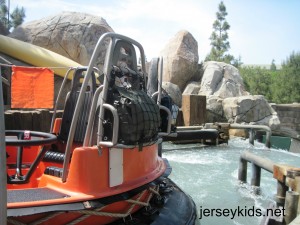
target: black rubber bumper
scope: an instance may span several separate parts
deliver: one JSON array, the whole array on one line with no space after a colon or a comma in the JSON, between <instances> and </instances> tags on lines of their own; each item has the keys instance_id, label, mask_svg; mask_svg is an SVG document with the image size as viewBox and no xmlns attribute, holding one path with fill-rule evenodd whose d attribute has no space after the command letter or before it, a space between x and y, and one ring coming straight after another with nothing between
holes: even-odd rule
<instances>
[{"instance_id":1,"label":"black rubber bumper","mask_svg":"<svg viewBox=\"0 0 300 225\"><path fill-rule=\"evenodd\" d=\"M176 184L169 180L170 184L173 186L173 190L165 195L166 201L163 207L159 210L159 214L155 218L155 220L150 224L155 225L191 225L200 224L197 215L197 209L195 204L191 197L181 190Z\"/></svg>"}]
</instances>

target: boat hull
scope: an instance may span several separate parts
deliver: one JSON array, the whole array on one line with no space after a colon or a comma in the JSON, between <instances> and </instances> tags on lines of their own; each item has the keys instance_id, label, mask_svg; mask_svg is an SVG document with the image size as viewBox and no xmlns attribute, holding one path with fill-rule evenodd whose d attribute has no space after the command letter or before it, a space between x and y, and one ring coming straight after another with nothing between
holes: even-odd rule
<instances>
[{"instance_id":1,"label":"boat hull","mask_svg":"<svg viewBox=\"0 0 300 225\"><path fill-rule=\"evenodd\" d=\"M174 183L170 179L162 177L142 187L122 194L101 199L57 206L40 207L31 208L32 214L23 216L8 216L8 225L17 224L35 224L48 225L52 224L61 225L70 224L85 225L87 224L92 225L109 224L122 225L128 224L128 219L137 224L169 225L180 224L184 224L191 225L198 224L197 214L197 210L193 200ZM21 213L22 209L8 211L9 215L16 213ZM29 213L28 209L24 208L22 213Z\"/></svg>"}]
</instances>

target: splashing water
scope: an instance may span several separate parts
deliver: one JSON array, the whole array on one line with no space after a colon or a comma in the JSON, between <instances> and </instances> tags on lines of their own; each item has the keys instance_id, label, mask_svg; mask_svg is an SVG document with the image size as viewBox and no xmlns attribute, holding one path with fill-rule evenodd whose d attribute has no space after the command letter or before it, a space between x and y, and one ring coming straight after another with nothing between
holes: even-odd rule
<instances>
[{"instance_id":1,"label":"splashing water","mask_svg":"<svg viewBox=\"0 0 300 225\"><path fill-rule=\"evenodd\" d=\"M238 138L235 138L230 140L228 145L224 145L204 147L199 144L193 144L177 145L169 143L163 143L163 157L168 159L173 169L170 177L175 182L187 193L192 197L196 204L199 216L203 215L200 221L201 225L250 225L259 224L263 217L251 212L258 209L263 213L269 204L274 201L274 196L276 193L276 181L269 172L262 170L261 175L261 185L259 195L249 184L240 184L237 178L238 172L239 159L240 155L244 150L248 150L264 158L268 158L276 163L288 164L296 167L300 167L300 155L281 150L269 149L265 148L263 144L256 142L252 147L247 140L243 140ZM251 178L251 172L250 165L248 162L248 183ZM210 210L209 215L202 214L206 209ZM221 210L226 214L220 215L216 210ZM235 209L236 215L231 214ZM232 211L227 214L225 211ZM237 210L240 210L239 216Z\"/></svg>"}]
</instances>

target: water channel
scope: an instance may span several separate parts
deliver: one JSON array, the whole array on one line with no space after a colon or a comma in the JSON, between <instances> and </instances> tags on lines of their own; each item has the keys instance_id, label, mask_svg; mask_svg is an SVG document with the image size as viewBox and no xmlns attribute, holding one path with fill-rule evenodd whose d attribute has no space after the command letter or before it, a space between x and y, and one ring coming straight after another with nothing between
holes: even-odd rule
<instances>
[{"instance_id":1,"label":"water channel","mask_svg":"<svg viewBox=\"0 0 300 225\"><path fill-rule=\"evenodd\" d=\"M187 193L193 198L197 206L198 212L200 218L200 209L227 209L231 210L240 209L246 210L250 209L258 209L264 212L267 206L274 201L274 196L276 192L276 180L272 178L272 174L263 170L262 169L260 194L254 194L256 193L250 185L246 184L241 185L237 179L239 158L241 152L248 150L256 154L269 159L275 162L300 167L300 155L281 150L271 149L267 149L263 144L256 142L254 147L250 145L248 140L244 140L239 138L229 139L229 144L214 146L204 147L200 144L191 144L177 145L170 143L163 143L163 157L167 158L173 168L171 178ZM213 216L201 216L200 225L253 225L260 224L263 217L253 216L250 210L248 215L243 215L244 210L240 216L235 215L221 216L217 215L215 211ZM250 163L248 166L248 182L250 181L251 175Z\"/></svg>"}]
</instances>

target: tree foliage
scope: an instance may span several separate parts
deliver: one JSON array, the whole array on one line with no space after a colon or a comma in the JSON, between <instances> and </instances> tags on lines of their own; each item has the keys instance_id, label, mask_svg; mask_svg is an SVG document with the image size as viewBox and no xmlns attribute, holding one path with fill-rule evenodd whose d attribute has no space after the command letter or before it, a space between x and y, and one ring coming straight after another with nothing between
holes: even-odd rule
<instances>
[{"instance_id":1,"label":"tree foliage","mask_svg":"<svg viewBox=\"0 0 300 225\"><path fill-rule=\"evenodd\" d=\"M271 63L270 70L272 71L276 71L277 70L274 58Z\"/></svg>"},{"instance_id":2,"label":"tree foliage","mask_svg":"<svg viewBox=\"0 0 300 225\"><path fill-rule=\"evenodd\" d=\"M13 27L13 28L17 28L16 27L24 22L24 18L26 17L24 7L19 7L17 6L10 14L10 10L9 7L6 3L6 0L0 0L0 23L5 27L7 32Z\"/></svg>"},{"instance_id":3,"label":"tree foliage","mask_svg":"<svg viewBox=\"0 0 300 225\"><path fill-rule=\"evenodd\" d=\"M264 95L269 102L273 102L273 89L274 83L276 80L278 76L278 72L259 67L258 66L256 67L244 67L239 69L240 73L243 78L246 90L252 94L253 95Z\"/></svg>"},{"instance_id":4,"label":"tree foliage","mask_svg":"<svg viewBox=\"0 0 300 225\"><path fill-rule=\"evenodd\" d=\"M286 103L300 102L300 53L293 52L282 65L281 70L274 70L271 66L270 70L257 67L248 67L240 68L240 73L243 78L245 85L247 91L254 95L263 95L267 98L269 102L274 102L279 104ZM275 61L272 61L274 64L275 66Z\"/></svg>"},{"instance_id":5,"label":"tree foliage","mask_svg":"<svg viewBox=\"0 0 300 225\"><path fill-rule=\"evenodd\" d=\"M297 53L293 52L282 64L281 72L280 75L276 81L276 91L274 94L274 99L276 102L285 103L300 102L300 52Z\"/></svg>"},{"instance_id":6,"label":"tree foliage","mask_svg":"<svg viewBox=\"0 0 300 225\"><path fill-rule=\"evenodd\" d=\"M13 12L12 12L10 16L12 20L12 24L13 28L15 28L20 25L24 22L25 15L25 11L24 7L18 8L20 7L16 7Z\"/></svg>"},{"instance_id":7,"label":"tree foliage","mask_svg":"<svg viewBox=\"0 0 300 225\"><path fill-rule=\"evenodd\" d=\"M227 53L226 55L226 53L230 48L229 38L228 35L228 31L230 27L229 23L226 21L226 17L228 14L226 10L226 6L224 4L222 0L218 7L218 11L216 14L216 19L213 24L213 31L210 37L211 44L210 44L212 47L210 52L207 56L205 60L206 61L220 61L224 62L229 63L237 67L238 67L242 64L241 59L241 57L237 58L237 59L233 56Z\"/></svg>"}]
</instances>

